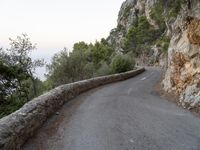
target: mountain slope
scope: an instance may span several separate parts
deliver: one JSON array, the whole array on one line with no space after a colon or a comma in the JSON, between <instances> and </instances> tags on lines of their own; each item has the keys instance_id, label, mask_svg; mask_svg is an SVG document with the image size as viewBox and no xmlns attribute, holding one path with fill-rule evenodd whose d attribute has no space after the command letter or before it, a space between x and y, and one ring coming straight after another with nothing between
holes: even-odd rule
<instances>
[{"instance_id":1,"label":"mountain slope","mask_svg":"<svg viewBox=\"0 0 200 150\"><path fill-rule=\"evenodd\" d=\"M110 35L107 39L109 43L115 47L116 51L124 53L133 52L137 59L137 64L154 65L159 65L164 67L167 69L163 83L164 89L168 92L172 92L176 94L180 97L179 103L185 107L190 108L197 108L200 104L200 33L200 0L126 0L122 5L119 14L117 27L111 31Z\"/></svg>"}]
</instances>

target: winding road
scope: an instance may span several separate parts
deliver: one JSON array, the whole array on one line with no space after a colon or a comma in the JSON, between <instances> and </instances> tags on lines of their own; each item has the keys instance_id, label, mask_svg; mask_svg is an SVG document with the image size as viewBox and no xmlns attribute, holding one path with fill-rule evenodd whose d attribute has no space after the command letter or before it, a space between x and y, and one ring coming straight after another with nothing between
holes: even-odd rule
<instances>
[{"instance_id":1,"label":"winding road","mask_svg":"<svg viewBox=\"0 0 200 150\"><path fill-rule=\"evenodd\" d=\"M154 68L148 68L147 71L136 77L123 81L107 85L94 89L82 94L64 105L59 112L52 116L38 131L22 148L24 150L200 150L200 119L188 111L178 107L173 103L168 101L157 92L156 92L155 87L161 79L161 70Z\"/></svg>"}]
</instances>

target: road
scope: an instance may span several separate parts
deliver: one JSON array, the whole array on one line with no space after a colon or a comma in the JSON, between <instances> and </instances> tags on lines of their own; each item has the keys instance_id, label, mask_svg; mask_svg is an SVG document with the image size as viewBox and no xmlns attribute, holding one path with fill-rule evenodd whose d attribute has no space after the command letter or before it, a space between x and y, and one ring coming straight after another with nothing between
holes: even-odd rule
<instances>
[{"instance_id":1,"label":"road","mask_svg":"<svg viewBox=\"0 0 200 150\"><path fill-rule=\"evenodd\" d=\"M24 145L23 150L200 150L200 119L188 111L177 106L158 94L155 89L155 85L160 81L161 75L161 70L152 68L134 78L100 87L89 91L79 96L68 103L66 103L58 113L54 115L38 130L37 134Z\"/></svg>"}]
</instances>

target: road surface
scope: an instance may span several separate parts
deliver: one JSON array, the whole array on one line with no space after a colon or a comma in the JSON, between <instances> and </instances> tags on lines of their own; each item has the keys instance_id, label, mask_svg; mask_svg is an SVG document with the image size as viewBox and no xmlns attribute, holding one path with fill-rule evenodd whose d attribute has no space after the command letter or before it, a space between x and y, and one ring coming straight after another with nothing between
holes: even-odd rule
<instances>
[{"instance_id":1,"label":"road surface","mask_svg":"<svg viewBox=\"0 0 200 150\"><path fill-rule=\"evenodd\" d=\"M73 100L63 106L61 110L47 121L34 137L32 138L24 145L23 150L200 150L200 119L196 117L190 112L178 107L173 103L168 101L157 93L155 89L155 86L159 81L161 77L161 71L158 69L148 69L146 72L134 78L100 87L82 94Z\"/></svg>"}]
</instances>

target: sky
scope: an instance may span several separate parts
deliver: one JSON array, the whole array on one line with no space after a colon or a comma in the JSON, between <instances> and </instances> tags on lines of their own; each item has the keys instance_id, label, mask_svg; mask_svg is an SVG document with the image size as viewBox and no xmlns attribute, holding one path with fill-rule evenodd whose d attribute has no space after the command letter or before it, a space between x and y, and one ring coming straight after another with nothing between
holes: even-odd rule
<instances>
[{"instance_id":1,"label":"sky","mask_svg":"<svg viewBox=\"0 0 200 150\"><path fill-rule=\"evenodd\" d=\"M84 41L88 43L92 42L92 43L104 37L105 39L109 34L110 30L116 27L117 23L118 12L120 9L121 5L124 0L0 0L0 17L1 21L0 28L0 47L8 48L9 42L9 37L15 39L19 35L23 33L27 33L32 42L37 44L37 49L32 54L32 59L44 58L47 63L49 63L53 55L65 47L71 50L73 46L73 44L80 41ZM44 67L36 70L37 75L40 79L44 80L44 75L43 75L46 71Z\"/></svg>"}]
</instances>

